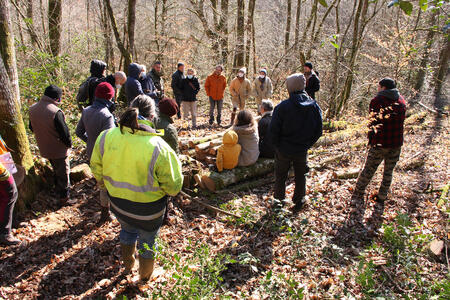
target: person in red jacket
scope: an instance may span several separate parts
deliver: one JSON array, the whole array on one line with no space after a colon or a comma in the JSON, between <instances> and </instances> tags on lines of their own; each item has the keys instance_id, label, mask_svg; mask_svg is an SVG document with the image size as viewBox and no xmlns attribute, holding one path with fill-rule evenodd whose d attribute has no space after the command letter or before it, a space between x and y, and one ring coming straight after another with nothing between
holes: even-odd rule
<instances>
[{"instance_id":1,"label":"person in red jacket","mask_svg":"<svg viewBox=\"0 0 450 300\"><path fill-rule=\"evenodd\" d=\"M389 78L384 78L379 83L377 96L370 101L369 129L368 137L369 139L369 150L365 165L357 180L355 192L355 196L363 196L365 191L380 163L384 160L384 168L383 179L379 189L377 199L381 202L386 199L392 180L393 170L400 157L401 147L403 144L403 139L404 123L406 111L406 103L404 99L400 94L393 79Z\"/></svg>"}]
</instances>

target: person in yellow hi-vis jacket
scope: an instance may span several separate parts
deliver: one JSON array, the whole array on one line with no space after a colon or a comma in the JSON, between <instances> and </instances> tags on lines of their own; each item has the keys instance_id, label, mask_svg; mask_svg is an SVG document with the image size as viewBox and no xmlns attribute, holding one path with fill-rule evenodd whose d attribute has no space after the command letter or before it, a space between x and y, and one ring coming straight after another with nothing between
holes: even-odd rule
<instances>
[{"instance_id":1,"label":"person in yellow hi-vis jacket","mask_svg":"<svg viewBox=\"0 0 450 300\"><path fill-rule=\"evenodd\" d=\"M183 182L181 164L175 152L161 137L152 126L152 122L138 121L138 108L128 108L122 116L119 123L120 127L103 131L96 140L90 163L92 171L98 182L106 187L110 201L110 209L116 216L121 225L120 239L122 256L126 274L132 271L135 261L136 241L138 241L139 255L139 273L141 280L146 281L152 276L154 265L154 252L156 248L155 239L162 224L167 204L167 196L175 196L180 192Z\"/></svg>"},{"instance_id":2,"label":"person in yellow hi-vis jacket","mask_svg":"<svg viewBox=\"0 0 450 300\"><path fill-rule=\"evenodd\" d=\"M232 130L225 132L223 139L223 145L220 146L217 151L216 162L217 167L219 172L222 172L224 168L229 170L234 168L238 165L238 161L241 150L241 145L238 144L238 136L236 132Z\"/></svg>"}]
</instances>

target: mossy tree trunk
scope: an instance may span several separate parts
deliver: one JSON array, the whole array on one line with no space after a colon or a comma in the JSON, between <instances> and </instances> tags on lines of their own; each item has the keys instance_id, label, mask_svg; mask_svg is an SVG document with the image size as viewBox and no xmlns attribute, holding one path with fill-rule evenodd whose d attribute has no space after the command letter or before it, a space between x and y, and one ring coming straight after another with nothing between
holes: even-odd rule
<instances>
[{"instance_id":1,"label":"mossy tree trunk","mask_svg":"<svg viewBox=\"0 0 450 300\"><path fill-rule=\"evenodd\" d=\"M2 58L0 61L0 133L11 150L15 162L23 167L28 171L33 166L33 162L22 116L18 98L14 96L13 89Z\"/></svg>"},{"instance_id":2,"label":"mossy tree trunk","mask_svg":"<svg viewBox=\"0 0 450 300\"><path fill-rule=\"evenodd\" d=\"M61 32L62 10L62 0L48 0L48 23L49 29L48 31L50 48L52 55L56 57L60 55L61 49Z\"/></svg>"},{"instance_id":3,"label":"mossy tree trunk","mask_svg":"<svg viewBox=\"0 0 450 300\"><path fill-rule=\"evenodd\" d=\"M245 62L245 0L237 0L237 9L236 32L237 36L236 41L236 50L235 54L233 67L233 71L237 71L240 68L244 66Z\"/></svg>"}]
</instances>

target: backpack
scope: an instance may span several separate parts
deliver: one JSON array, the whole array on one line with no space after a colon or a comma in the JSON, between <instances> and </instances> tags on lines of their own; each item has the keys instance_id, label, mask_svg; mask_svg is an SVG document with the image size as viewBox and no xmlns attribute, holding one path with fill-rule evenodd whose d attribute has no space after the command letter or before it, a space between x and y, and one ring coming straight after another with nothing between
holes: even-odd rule
<instances>
[{"instance_id":1,"label":"backpack","mask_svg":"<svg viewBox=\"0 0 450 300\"><path fill-rule=\"evenodd\" d=\"M98 78L94 77L88 77L79 87L78 92L76 98L79 109L82 110L84 106L88 106L86 104L90 105L87 103L89 99L89 95L90 87L92 83L98 80Z\"/></svg>"}]
</instances>

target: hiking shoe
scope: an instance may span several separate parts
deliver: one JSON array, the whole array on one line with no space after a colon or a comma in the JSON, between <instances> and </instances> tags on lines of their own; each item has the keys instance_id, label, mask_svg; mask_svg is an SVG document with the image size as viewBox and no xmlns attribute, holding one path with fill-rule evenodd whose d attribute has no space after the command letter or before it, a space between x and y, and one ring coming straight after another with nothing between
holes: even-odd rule
<instances>
[{"instance_id":1,"label":"hiking shoe","mask_svg":"<svg viewBox=\"0 0 450 300\"><path fill-rule=\"evenodd\" d=\"M2 244L8 246L17 245L21 243L21 241L20 240L16 238L10 233L11 234L4 234L0 235L0 244Z\"/></svg>"},{"instance_id":2,"label":"hiking shoe","mask_svg":"<svg viewBox=\"0 0 450 300\"><path fill-rule=\"evenodd\" d=\"M306 202L304 199L302 201L295 203L295 204L292 209L292 211L295 215L297 213L305 206Z\"/></svg>"}]
</instances>

